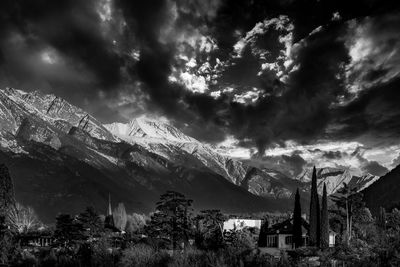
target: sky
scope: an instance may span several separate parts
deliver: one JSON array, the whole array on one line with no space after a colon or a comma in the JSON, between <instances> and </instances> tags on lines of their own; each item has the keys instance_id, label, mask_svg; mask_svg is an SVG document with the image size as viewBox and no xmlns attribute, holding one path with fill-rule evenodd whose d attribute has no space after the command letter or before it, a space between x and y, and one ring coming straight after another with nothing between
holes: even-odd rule
<instances>
[{"instance_id":1,"label":"sky","mask_svg":"<svg viewBox=\"0 0 400 267\"><path fill-rule=\"evenodd\" d=\"M400 50L400 8L396 1L368 0L338 1L288 0L150 0L142 1L120 0L37 0L33 1L3 0L0 9L0 87L14 87L28 91L39 90L57 95L86 110L104 123L128 121L138 116L162 117L189 135L214 146L224 154L280 166L295 175L312 165L348 168L359 174L368 173L382 175L400 163Z\"/></svg>"}]
</instances>

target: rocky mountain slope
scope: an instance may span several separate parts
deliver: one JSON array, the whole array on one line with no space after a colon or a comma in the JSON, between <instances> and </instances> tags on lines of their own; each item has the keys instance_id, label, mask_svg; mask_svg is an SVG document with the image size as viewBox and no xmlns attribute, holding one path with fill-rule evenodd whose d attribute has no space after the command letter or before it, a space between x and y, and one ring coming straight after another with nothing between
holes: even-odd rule
<instances>
[{"instance_id":1,"label":"rocky mountain slope","mask_svg":"<svg viewBox=\"0 0 400 267\"><path fill-rule=\"evenodd\" d=\"M285 210L291 207L289 198L277 199L277 195L269 194L279 190L273 187L284 187L278 183L263 183L263 191L255 189L257 185L252 179L262 180L271 178L261 172L245 176L251 170L242 163L220 155L207 146L185 135L169 125L139 118L126 125L116 124L105 126L84 111L53 95L45 95L38 92L28 93L18 90L8 88L0 91L0 162L4 162L10 169L14 182L17 200L35 208L43 220L48 221L53 219L57 212L77 213L90 204L101 210L105 208L109 192L115 202L124 202L129 211L146 212L151 210L159 195L167 190L180 191L195 200L195 208L219 208L227 212L241 212Z\"/></svg>"},{"instance_id":2,"label":"rocky mountain slope","mask_svg":"<svg viewBox=\"0 0 400 267\"><path fill-rule=\"evenodd\" d=\"M307 171L297 178L288 177L279 171L254 165L222 155L208 145L186 135L176 128L166 122L142 117L136 118L128 123L115 123L104 125L92 116L81 109L56 96L43 94L37 91L29 93L10 88L0 90L0 162L4 162L10 168L14 181L17 200L33 206L45 220L53 219L57 212L79 213L86 205L92 205L100 210L105 208L108 194L112 195L114 202L124 202L130 211L148 212L153 209L153 204L160 194L168 190L176 190L184 193L195 200L196 208L219 208L229 212L240 212L290 210L292 206L292 195L296 188L302 188L304 201L306 201L309 188L311 173ZM357 183L362 188L376 180L374 176L355 177L340 169L323 168L318 170L320 190L326 181L329 193L334 193L344 182Z\"/></svg>"},{"instance_id":3,"label":"rocky mountain slope","mask_svg":"<svg viewBox=\"0 0 400 267\"><path fill-rule=\"evenodd\" d=\"M399 165L383 176L378 180L362 191L364 195L364 199L367 206L371 211L373 215L378 215L380 206L389 210L395 207L400 208L400 165Z\"/></svg>"},{"instance_id":4,"label":"rocky mountain slope","mask_svg":"<svg viewBox=\"0 0 400 267\"><path fill-rule=\"evenodd\" d=\"M334 193L343 186L343 183L349 184L350 186L359 188L357 190L363 190L378 179L379 177L370 174L366 174L360 177L352 175L350 171L346 169L343 169L326 167L324 168L317 168L317 177L318 191L322 196L323 186L325 182L327 189L328 196L329 195ZM312 174L312 169L307 169L300 175L296 179L303 182L308 184L311 182Z\"/></svg>"}]
</instances>

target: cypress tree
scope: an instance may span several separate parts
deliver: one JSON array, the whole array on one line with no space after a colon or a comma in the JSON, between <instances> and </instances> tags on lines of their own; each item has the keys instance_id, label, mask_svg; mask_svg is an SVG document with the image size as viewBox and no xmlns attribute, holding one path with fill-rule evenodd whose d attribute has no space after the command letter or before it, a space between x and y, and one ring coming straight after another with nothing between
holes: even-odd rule
<instances>
[{"instance_id":1,"label":"cypress tree","mask_svg":"<svg viewBox=\"0 0 400 267\"><path fill-rule=\"evenodd\" d=\"M382 230L386 230L386 213L384 208L380 206L379 215L377 218L377 223L378 227Z\"/></svg>"},{"instance_id":2,"label":"cypress tree","mask_svg":"<svg viewBox=\"0 0 400 267\"><path fill-rule=\"evenodd\" d=\"M321 247L324 249L329 247L329 224L328 209L327 196L326 185L324 182L323 193L322 201L321 220Z\"/></svg>"},{"instance_id":3,"label":"cypress tree","mask_svg":"<svg viewBox=\"0 0 400 267\"><path fill-rule=\"evenodd\" d=\"M268 224L268 218L265 218L262 223L260 230L258 242L258 246L261 247L266 247L267 245L267 234L269 225Z\"/></svg>"},{"instance_id":4,"label":"cypress tree","mask_svg":"<svg viewBox=\"0 0 400 267\"><path fill-rule=\"evenodd\" d=\"M301 207L299 189L297 189L295 196L295 200L293 216L293 242L294 248L297 248L302 246L303 245L302 238L302 226Z\"/></svg>"},{"instance_id":5,"label":"cypress tree","mask_svg":"<svg viewBox=\"0 0 400 267\"><path fill-rule=\"evenodd\" d=\"M311 191L310 212L309 216L310 220L310 227L309 234L310 246L314 246L319 247L320 245L320 214L319 199L317 189L317 182L316 169L314 165L311 186Z\"/></svg>"}]
</instances>

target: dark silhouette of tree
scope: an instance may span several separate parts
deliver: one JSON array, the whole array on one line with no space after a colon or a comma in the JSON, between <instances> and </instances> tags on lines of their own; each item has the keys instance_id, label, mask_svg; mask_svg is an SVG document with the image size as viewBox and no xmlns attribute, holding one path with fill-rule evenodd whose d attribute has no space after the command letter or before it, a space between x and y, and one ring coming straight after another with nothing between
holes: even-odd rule
<instances>
[{"instance_id":1,"label":"dark silhouette of tree","mask_svg":"<svg viewBox=\"0 0 400 267\"><path fill-rule=\"evenodd\" d=\"M293 242L294 248L297 248L302 246L303 245L302 232L302 222L301 209L300 196L299 189L297 189L296 192L295 196L295 200L293 216Z\"/></svg>"},{"instance_id":2,"label":"dark silhouette of tree","mask_svg":"<svg viewBox=\"0 0 400 267\"><path fill-rule=\"evenodd\" d=\"M326 185L324 182L322 201L321 220L321 248L325 249L329 247L329 223L328 204L327 193L326 189Z\"/></svg>"},{"instance_id":3,"label":"dark silhouette of tree","mask_svg":"<svg viewBox=\"0 0 400 267\"><path fill-rule=\"evenodd\" d=\"M156 205L156 210L151 217L151 221L147 228L149 235L156 238L168 238L172 243L173 250L178 248L178 242L183 242L187 243L192 230L191 223L191 206L192 200L187 199L183 194L172 191L167 191L166 193L160 196L160 201Z\"/></svg>"},{"instance_id":4,"label":"dark silhouette of tree","mask_svg":"<svg viewBox=\"0 0 400 267\"><path fill-rule=\"evenodd\" d=\"M269 225L268 220L268 218L264 218L264 219L261 226L259 234L258 243L258 247L266 247L267 245L267 234Z\"/></svg>"},{"instance_id":5,"label":"dark silhouette of tree","mask_svg":"<svg viewBox=\"0 0 400 267\"><path fill-rule=\"evenodd\" d=\"M379 214L377 218L377 226L382 230L386 230L386 212L384 208L382 207L380 207L379 212Z\"/></svg>"},{"instance_id":6,"label":"dark silhouette of tree","mask_svg":"<svg viewBox=\"0 0 400 267\"><path fill-rule=\"evenodd\" d=\"M225 220L225 216L221 212L220 210L204 210L196 217L197 225L197 229L202 237L197 238L196 242L200 247L213 250L223 247L224 243L223 224Z\"/></svg>"},{"instance_id":7,"label":"dark silhouette of tree","mask_svg":"<svg viewBox=\"0 0 400 267\"><path fill-rule=\"evenodd\" d=\"M79 224L80 222L85 232L88 237L93 237L97 236L104 230L102 221L99 215L93 207L87 207L85 211L79 214L78 218Z\"/></svg>"},{"instance_id":8,"label":"dark silhouette of tree","mask_svg":"<svg viewBox=\"0 0 400 267\"><path fill-rule=\"evenodd\" d=\"M15 204L14 191L12 180L7 167L5 164L0 164L0 213L2 213L2 215L6 215L9 209Z\"/></svg>"},{"instance_id":9,"label":"dark silhouette of tree","mask_svg":"<svg viewBox=\"0 0 400 267\"><path fill-rule=\"evenodd\" d=\"M310 220L310 226L309 235L310 245L319 247L320 245L320 215L319 198L317 188L317 180L316 169L314 165L311 186L311 191L310 212L309 216Z\"/></svg>"},{"instance_id":10,"label":"dark silhouette of tree","mask_svg":"<svg viewBox=\"0 0 400 267\"><path fill-rule=\"evenodd\" d=\"M79 221L74 219L68 214L61 214L56 217L56 228L54 233L54 237L59 245L68 246L76 244L81 242L85 239L83 226Z\"/></svg>"}]
</instances>

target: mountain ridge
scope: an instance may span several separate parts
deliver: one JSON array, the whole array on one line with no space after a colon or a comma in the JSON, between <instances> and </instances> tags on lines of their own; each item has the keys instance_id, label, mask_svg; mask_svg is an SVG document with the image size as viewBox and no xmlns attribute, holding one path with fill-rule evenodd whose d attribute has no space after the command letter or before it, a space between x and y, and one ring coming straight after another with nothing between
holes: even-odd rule
<instances>
[{"instance_id":1,"label":"mountain ridge","mask_svg":"<svg viewBox=\"0 0 400 267\"><path fill-rule=\"evenodd\" d=\"M78 208L88 204L100 206L106 202L106 185L122 190L121 197L116 201L121 201L140 211L148 211L158 196L166 190L176 190L194 197L201 208L220 208L226 211L283 211L291 208L292 196L296 189L300 187L306 199L309 189L306 172L301 179L290 178L275 170L263 168L218 153L211 145L205 144L185 134L167 122L141 117L136 118L127 123L114 123L104 125L85 111L56 96L43 94L38 91L28 93L12 88L0 89L0 160L7 162L18 162L10 169L16 174L18 195L28 203L35 202L33 196L37 191L27 188L23 182L36 183L38 192L47 191L36 201L45 207L51 203L55 206L46 208L54 213L58 198L61 202L68 196L77 196L69 207L70 212L79 212ZM344 180L355 180L339 174L341 170L321 171L321 181L330 181L333 193ZM54 185L57 190L46 189L46 182L51 185L55 180L60 179L65 188ZM47 172L41 167L38 172L30 162L36 162L37 167L48 165L52 172ZM72 188L68 181L68 174L71 180L81 181L83 191L78 184ZM52 218L48 212L39 211L44 218ZM92 190L91 196L86 198L83 193ZM54 173L63 178L52 178ZM118 194L118 189L113 189L114 194ZM54 202L48 196L54 196ZM99 179L94 179L91 173ZM136 196L130 200L132 194ZM91 187L86 188L89 183Z\"/></svg>"}]
</instances>

